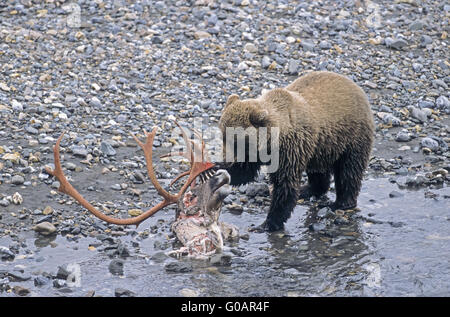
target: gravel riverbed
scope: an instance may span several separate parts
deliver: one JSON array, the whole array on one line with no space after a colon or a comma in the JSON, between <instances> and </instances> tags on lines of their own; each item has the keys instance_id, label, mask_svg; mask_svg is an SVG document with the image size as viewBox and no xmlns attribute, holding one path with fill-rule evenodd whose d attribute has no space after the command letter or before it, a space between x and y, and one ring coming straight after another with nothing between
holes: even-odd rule
<instances>
[{"instance_id":1,"label":"gravel riverbed","mask_svg":"<svg viewBox=\"0 0 450 317\"><path fill-rule=\"evenodd\" d=\"M439 259L449 259L449 160L450 68L448 49L450 5L440 1L402 0L390 1L266 1L246 0L148 1L144 0L46 1L20 0L0 2L0 296L81 295L130 296L275 295L450 295L449 266ZM196 120L201 120L205 131L216 126L227 97L234 93L244 98L259 96L262 90L284 86L310 70L328 70L349 76L365 90L370 100L376 124L376 140L362 194L360 211L354 214L337 214L327 210L312 210L317 201L304 202L290 221L286 234L267 235L248 232L248 227L262 223L268 208L268 188L262 174L256 183L236 188L226 200L222 213L228 222L238 224L241 230L241 242L229 246L226 254L210 263L191 263L167 258L164 253L172 248L174 238L169 231L175 209L169 207L137 228L109 225L93 217L66 196L57 193L58 183L44 171L44 166L53 164L52 146L64 130L67 134L61 143L64 169L79 191L102 210L124 218L156 204L159 199L147 178L143 155L128 132L143 138L143 131L159 126L154 145L155 154L167 153L180 141L172 136L175 119L191 128ZM421 228L436 252L429 257L435 265L432 272L420 271L417 276L441 281L434 290L425 282L388 286L374 286L375 271L387 269L385 257L396 253L394 246L388 251L376 245L396 230ZM349 259L360 250L359 238L368 242L371 262L358 265L364 270L348 271L352 287L341 279L322 285L323 276L304 267L332 267L342 257ZM141 273L129 269L134 265L146 268L161 280L172 279L173 285L154 290L147 287L133 287ZM172 160L154 161L158 177L165 185L186 166ZM81 271L92 268L91 277L81 286L70 283L71 263L81 262ZM241 268L260 273L255 264L260 258L265 259L262 276L273 278L272 286L258 283ZM233 289L232 281L225 282L226 289L222 293L217 290L218 280L234 275L236 280L249 278L248 288ZM375 220L373 208L393 212L383 220ZM312 277L314 285L297 290L294 284ZM182 287L186 275L199 280L190 287ZM356 227L380 228L372 234L364 229L355 237ZM95 290L95 281L105 281L104 288ZM390 217L403 207L414 213L399 211L398 218ZM129 283L122 283L116 278L124 275ZM419 251L409 259L420 259ZM372 255L382 252L381 260ZM402 249L416 247L402 244ZM430 263L419 261L424 268Z\"/></svg>"}]
</instances>

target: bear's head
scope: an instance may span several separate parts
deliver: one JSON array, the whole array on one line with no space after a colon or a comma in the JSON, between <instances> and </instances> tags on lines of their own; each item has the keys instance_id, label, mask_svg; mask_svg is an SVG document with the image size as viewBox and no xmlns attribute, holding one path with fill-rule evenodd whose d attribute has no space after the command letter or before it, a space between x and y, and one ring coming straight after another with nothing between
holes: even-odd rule
<instances>
[{"instance_id":1,"label":"bear's head","mask_svg":"<svg viewBox=\"0 0 450 317\"><path fill-rule=\"evenodd\" d=\"M219 124L223 139L224 160L227 162L254 162L259 161L258 153L262 151L267 151L267 144L269 143L271 127L275 126L272 116L268 108L265 107L263 99L259 98L253 99L240 100L239 96L233 94L228 99L223 109Z\"/></svg>"}]
</instances>

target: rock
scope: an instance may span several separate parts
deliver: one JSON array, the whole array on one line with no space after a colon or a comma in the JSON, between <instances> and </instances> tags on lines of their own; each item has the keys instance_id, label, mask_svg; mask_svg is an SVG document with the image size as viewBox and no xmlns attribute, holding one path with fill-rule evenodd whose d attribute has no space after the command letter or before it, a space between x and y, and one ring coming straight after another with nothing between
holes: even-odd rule
<instances>
[{"instance_id":1,"label":"rock","mask_svg":"<svg viewBox=\"0 0 450 317\"><path fill-rule=\"evenodd\" d=\"M160 251L159 251L155 253L149 258L156 263L161 263L165 261L168 257L164 252Z\"/></svg>"},{"instance_id":2,"label":"rock","mask_svg":"<svg viewBox=\"0 0 450 317\"><path fill-rule=\"evenodd\" d=\"M427 122L427 116L426 112L422 110L415 107L410 107L411 116L416 119L420 120L422 122Z\"/></svg>"},{"instance_id":3,"label":"rock","mask_svg":"<svg viewBox=\"0 0 450 317\"><path fill-rule=\"evenodd\" d=\"M425 34L421 36L420 41L420 47L425 47L430 44L434 42L433 41L431 37L427 35L425 35Z\"/></svg>"},{"instance_id":4,"label":"rock","mask_svg":"<svg viewBox=\"0 0 450 317\"><path fill-rule=\"evenodd\" d=\"M112 146L107 142L102 141L100 147L101 152L106 156L115 156L116 154L116 152Z\"/></svg>"},{"instance_id":5,"label":"rock","mask_svg":"<svg viewBox=\"0 0 450 317\"><path fill-rule=\"evenodd\" d=\"M392 48L398 50L400 50L408 46L408 43L403 39L395 38L397 39L387 38L385 40L385 44L388 48Z\"/></svg>"},{"instance_id":6,"label":"rock","mask_svg":"<svg viewBox=\"0 0 450 317\"><path fill-rule=\"evenodd\" d=\"M211 34L205 31L196 31L194 34L194 38L198 40L203 39L205 39L211 37Z\"/></svg>"},{"instance_id":7,"label":"rock","mask_svg":"<svg viewBox=\"0 0 450 317\"><path fill-rule=\"evenodd\" d=\"M39 287L40 286L47 285L50 281L50 279L46 277L42 276L38 276L34 278L34 285Z\"/></svg>"},{"instance_id":8,"label":"rock","mask_svg":"<svg viewBox=\"0 0 450 317\"><path fill-rule=\"evenodd\" d=\"M46 222L42 222L33 227L33 230L45 236L48 236L56 232L57 229L56 228L52 223L45 221Z\"/></svg>"},{"instance_id":9,"label":"rock","mask_svg":"<svg viewBox=\"0 0 450 317\"><path fill-rule=\"evenodd\" d=\"M420 30L425 27L426 27L426 23L420 20L419 20L412 22L409 26L409 30L413 31Z\"/></svg>"},{"instance_id":10,"label":"rock","mask_svg":"<svg viewBox=\"0 0 450 317\"><path fill-rule=\"evenodd\" d=\"M101 108L102 104L100 100L96 97L94 95L94 98L93 96L89 102L89 105L95 108Z\"/></svg>"},{"instance_id":11,"label":"rock","mask_svg":"<svg viewBox=\"0 0 450 317\"><path fill-rule=\"evenodd\" d=\"M11 103L11 108L12 106L13 111L17 111L18 112L23 111L23 105L21 103L14 99Z\"/></svg>"},{"instance_id":12,"label":"rock","mask_svg":"<svg viewBox=\"0 0 450 317\"><path fill-rule=\"evenodd\" d=\"M409 133L404 131L399 131L396 136L395 139L395 141L400 142L406 142L410 141L411 138Z\"/></svg>"},{"instance_id":13,"label":"rock","mask_svg":"<svg viewBox=\"0 0 450 317\"><path fill-rule=\"evenodd\" d=\"M88 154L88 152L85 146L79 146L75 145L70 147L74 156L77 156L82 158L86 158Z\"/></svg>"},{"instance_id":14,"label":"rock","mask_svg":"<svg viewBox=\"0 0 450 317\"><path fill-rule=\"evenodd\" d=\"M291 75L298 75L299 71L299 62L300 61L291 59L289 62L288 67L288 73Z\"/></svg>"},{"instance_id":15,"label":"rock","mask_svg":"<svg viewBox=\"0 0 450 317\"><path fill-rule=\"evenodd\" d=\"M271 61L269 57L268 56L264 56L262 59L261 64L262 68L266 69L271 65Z\"/></svg>"},{"instance_id":16,"label":"rock","mask_svg":"<svg viewBox=\"0 0 450 317\"><path fill-rule=\"evenodd\" d=\"M65 267L61 266L59 266L56 274L56 278L59 279L63 280L67 280L71 273Z\"/></svg>"},{"instance_id":17,"label":"rock","mask_svg":"<svg viewBox=\"0 0 450 317\"><path fill-rule=\"evenodd\" d=\"M439 96L436 100L436 104L437 108L445 111L445 113L450 114L450 103L446 96Z\"/></svg>"},{"instance_id":18,"label":"rock","mask_svg":"<svg viewBox=\"0 0 450 317\"><path fill-rule=\"evenodd\" d=\"M8 273L8 277L9 277L11 281L15 282L19 282L26 281L31 279L31 276L17 271L11 271L9 272Z\"/></svg>"},{"instance_id":19,"label":"rock","mask_svg":"<svg viewBox=\"0 0 450 317\"><path fill-rule=\"evenodd\" d=\"M211 256L209 262L210 260L210 264L216 266L230 266L232 261L232 256L231 254L219 253Z\"/></svg>"},{"instance_id":20,"label":"rock","mask_svg":"<svg viewBox=\"0 0 450 317\"><path fill-rule=\"evenodd\" d=\"M133 292L129 290L122 288L116 288L114 292L114 296L117 297L134 297L136 294Z\"/></svg>"},{"instance_id":21,"label":"rock","mask_svg":"<svg viewBox=\"0 0 450 317\"><path fill-rule=\"evenodd\" d=\"M11 182L12 184L17 185L22 185L25 181L24 177L20 175L16 175L12 177Z\"/></svg>"},{"instance_id":22,"label":"rock","mask_svg":"<svg viewBox=\"0 0 450 317\"><path fill-rule=\"evenodd\" d=\"M53 212L53 208L50 206L46 206L42 212L43 215L51 215Z\"/></svg>"},{"instance_id":23,"label":"rock","mask_svg":"<svg viewBox=\"0 0 450 317\"><path fill-rule=\"evenodd\" d=\"M321 208L317 213L317 217L322 218L327 218L335 216L334 212L332 211L330 207L323 207L325 208Z\"/></svg>"},{"instance_id":24,"label":"rock","mask_svg":"<svg viewBox=\"0 0 450 317\"><path fill-rule=\"evenodd\" d=\"M17 192L16 192L12 195L11 200L15 205L19 205L23 203L23 198L21 194Z\"/></svg>"},{"instance_id":25,"label":"rock","mask_svg":"<svg viewBox=\"0 0 450 317\"><path fill-rule=\"evenodd\" d=\"M252 43L248 43L244 46L244 50L250 53L256 53L258 52L258 48Z\"/></svg>"},{"instance_id":26,"label":"rock","mask_svg":"<svg viewBox=\"0 0 450 317\"><path fill-rule=\"evenodd\" d=\"M59 279L55 279L54 281L53 279L53 287L57 288L61 288L67 286L67 284L66 280Z\"/></svg>"},{"instance_id":27,"label":"rock","mask_svg":"<svg viewBox=\"0 0 450 317\"><path fill-rule=\"evenodd\" d=\"M12 287L14 288L12 289L15 294L19 296L25 296L29 294L30 292L30 290L24 287L16 285L16 286Z\"/></svg>"},{"instance_id":28,"label":"rock","mask_svg":"<svg viewBox=\"0 0 450 317\"><path fill-rule=\"evenodd\" d=\"M303 40L301 43L301 45L303 49L303 50L308 51L312 51L310 52L314 51L314 47L315 47L314 43L306 40Z\"/></svg>"},{"instance_id":29,"label":"rock","mask_svg":"<svg viewBox=\"0 0 450 317\"><path fill-rule=\"evenodd\" d=\"M170 262L165 265L165 270L166 272L175 273L185 273L192 272L193 270L192 264L187 262Z\"/></svg>"},{"instance_id":30,"label":"rock","mask_svg":"<svg viewBox=\"0 0 450 317\"><path fill-rule=\"evenodd\" d=\"M110 273L114 275L122 275L124 274L123 270L125 261L118 259L113 259L110 263L108 267Z\"/></svg>"},{"instance_id":31,"label":"rock","mask_svg":"<svg viewBox=\"0 0 450 317\"><path fill-rule=\"evenodd\" d=\"M193 289L185 288L184 288L179 291L179 293L180 295L186 297L197 297L199 296L199 292Z\"/></svg>"},{"instance_id":32,"label":"rock","mask_svg":"<svg viewBox=\"0 0 450 317\"><path fill-rule=\"evenodd\" d=\"M330 42L324 40L319 43L319 47L322 49L329 49L333 46L330 43Z\"/></svg>"},{"instance_id":33,"label":"rock","mask_svg":"<svg viewBox=\"0 0 450 317\"><path fill-rule=\"evenodd\" d=\"M310 228L308 229L315 232L324 231L326 228L325 224L319 223L313 223L311 224L310 224L308 228Z\"/></svg>"},{"instance_id":34,"label":"rock","mask_svg":"<svg viewBox=\"0 0 450 317\"><path fill-rule=\"evenodd\" d=\"M238 215L242 213L244 209L241 205L234 203L233 203L226 206L227 209L230 213Z\"/></svg>"},{"instance_id":35,"label":"rock","mask_svg":"<svg viewBox=\"0 0 450 317\"><path fill-rule=\"evenodd\" d=\"M8 248L4 246L0 246L0 256L1 260L13 260L15 258L15 254Z\"/></svg>"},{"instance_id":36,"label":"rock","mask_svg":"<svg viewBox=\"0 0 450 317\"><path fill-rule=\"evenodd\" d=\"M246 195L250 197L260 196L264 197L268 197L270 195L269 186L265 183L249 183L246 189Z\"/></svg>"},{"instance_id":37,"label":"rock","mask_svg":"<svg viewBox=\"0 0 450 317\"><path fill-rule=\"evenodd\" d=\"M428 148L432 151L434 152L440 149L440 146L438 141L434 140L435 139L428 137L426 137L421 140L421 147L424 148Z\"/></svg>"},{"instance_id":38,"label":"rock","mask_svg":"<svg viewBox=\"0 0 450 317\"><path fill-rule=\"evenodd\" d=\"M239 64L237 68L239 71L246 70L249 68L249 67L245 61L244 61L240 63Z\"/></svg>"},{"instance_id":39,"label":"rock","mask_svg":"<svg viewBox=\"0 0 450 317\"><path fill-rule=\"evenodd\" d=\"M404 194L397 191L393 191L389 193L389 197L392 198L396 198L403 197L404 195Z\"/></svg>"}]
</instances>

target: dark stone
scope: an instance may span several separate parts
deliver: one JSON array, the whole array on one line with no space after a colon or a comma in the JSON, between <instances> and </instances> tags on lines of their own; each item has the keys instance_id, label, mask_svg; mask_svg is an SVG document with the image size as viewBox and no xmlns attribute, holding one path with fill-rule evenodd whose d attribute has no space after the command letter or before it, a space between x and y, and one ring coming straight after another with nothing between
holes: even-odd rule
<instances>
[{"instance_id":1,"label":"dark stone","mask_svg":"<svg viewBox=\"0 0 450 317\"><path fill-rule=\"evenodd\" d=\"M187 273L193 271L193 268L191 263L183 262L173 262L166 264L165 267L166 272L175 273Z\"/></svg>"},{"instance_id":2,"label":"dark stone","mask_svg":"<svg viewBox=\"0 0 450 317\"><path fill-rule=\"evenodd\" d=\"M135 295L135 293L129 290L121 288L116 288L114 292L116 298L117 297L134 297Z\"/></svg>"},{"instance_id":3,"label":"dark stone","mask_svg":"<svg viewBox=\"0 0 450 317\"><path fill-rule=\"evenodd\" d=\"M246 189L246 195L250 197L261 196L270 196L269 187L266 183L252 183L248 185Z\"/></svg>"},{"instance_id":4,"label":"dark stone","mask_svg":"<svg viewBox=\"0 0 450 317\"><path fill-rule=\"evenodd\" d=\"M113 259L110 263L108 268L111 274L116 275L123 275L124 273L123 274L124 265L125 261L118 259Z\"/></svg>"},{"instance_id":5,"label":"dark stone","mask_svg":"<svg viewBox=\"0 0 450 317\"><path fill-rule=\"evenodd\" d=\"M215 254L210 257L210 264L216 266L230 266L232 261L232 257L230 254L226 254L220 253L219 254Z\"/></svg>"},{"instance_id":6,"label":"dark stone","mask_svg":"<svg viewBox=\"0 0 450 317\"><path fill-rule=\"evenodd\" d=\"M397 198L405 196L403 195L405 194L395 191L391 191L393 192L389 193L389 197L392 198Z\"/></svg>"},{"instance_id":7,"label":"dark stone","mask_svg":"<svg viewBox=\"0 0 450 317\"><path fill-rule=\"evenodd\" d=\"M50 279L46 277L42 276L38 276L34 278L34 285L37 286L42 286L48 284L50 281Z\"/></svg>"},{"instance_id":8,"label":"dark stone","mask_svg":"<svg viewBox=\"0 0 450 317\"><path fill-rule=\"evenodd\" d=\"M25 296L29 294L30 292L30 290L21 286L17 286L19 285L13 287L13 292L17 295L21 296Z\"/></svg>"},{"instance_id":9,"label":"dark stone","mask_svg":"<svg viewBox=\"0 0 450 317\"><path fill-rule=\"evenodd\" d=\"M67 269L61 266L59 266L58 269L56 276L57 279L67 280L67 279L71 273L72 272L67 271Z\"/></svg>"}]
</instances>

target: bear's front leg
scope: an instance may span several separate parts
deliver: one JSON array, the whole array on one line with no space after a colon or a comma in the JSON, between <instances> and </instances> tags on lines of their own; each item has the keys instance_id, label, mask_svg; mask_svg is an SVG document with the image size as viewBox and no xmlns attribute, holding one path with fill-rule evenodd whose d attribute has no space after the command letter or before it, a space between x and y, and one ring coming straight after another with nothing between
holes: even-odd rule
<instances>
[{"instance_id":1,"label":"bear's front leg","mask_svg":"<svg viewBox=\"0 0 450 317\"><path fill-rule=\"evenodd\" d=\"M273 186L271 204L267 217L263 224L255 228L251 229L251 231L258 232L268 231L269 232L279 231L284 229L284 223L287 221L296 205L297 199L297 187L294 183L289 181L285 178L282 178L276 174L270 174L270 180Z\"/></svg>"},{"instance_id":2,"label":"bear's front leg","mask_svg":"<svg viewBox=\"0 0 450 317\"><path fill-rule=\"evenodd\" d=\"M273 187L271 204L267 218L264 224L265 230L271 232L285 229L284 228L284 224L290 217L292 212L296 205L297 199L297 193L295 187L290 186L286 183L281 183L279 184L274 184Z\"/></svg>"}]
</instances>

